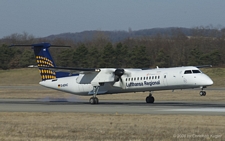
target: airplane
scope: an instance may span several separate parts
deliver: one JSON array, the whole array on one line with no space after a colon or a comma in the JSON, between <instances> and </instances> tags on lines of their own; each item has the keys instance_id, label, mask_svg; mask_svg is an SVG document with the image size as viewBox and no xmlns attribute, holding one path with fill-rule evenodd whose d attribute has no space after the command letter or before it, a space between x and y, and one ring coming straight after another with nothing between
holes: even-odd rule
<instances>
[{"instance_id":1,"label":"airplane","mask_svg":"<svg viewBox=\"0 0 225 141\"><path fill-rule=\"evenodd\" d=\"M130 68L81 68L59 67L56 66L50 53L49 50L50 47L61 47L49 44L51 43L37 43L39 44L25 45L10 45L13 46L31 46L34 51L35 56L42 80L38 83L45 87L69 93L77 95L81 95L92 96L88 101L92 104L98 104L99 102L97 95L109 94L113 94L133 92L144 92L149 91L149 95L145 99L146 103L154 103L155 100L152 94L153 91L182 89L199 88L201 89L200 96L204 96L207 94L203 89L214 84L210 77L203 73L199 68L208 67L208 65L202 66L187 66L167 68L159 68L159 67L152 69Z\"/></svg>"}]
</instances>

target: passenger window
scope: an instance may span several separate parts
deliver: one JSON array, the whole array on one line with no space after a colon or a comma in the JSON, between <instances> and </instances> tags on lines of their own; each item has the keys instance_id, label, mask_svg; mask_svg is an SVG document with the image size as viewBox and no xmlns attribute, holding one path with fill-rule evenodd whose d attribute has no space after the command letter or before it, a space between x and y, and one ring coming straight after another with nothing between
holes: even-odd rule
<instances>
[{"instance_id":1,"label":"passenger window","mask_svg":"<svg viewBox=\"0 0 225 141\"><path fill-rule=\"evenodd\" d=\"M131 78L131 81L133 81L133 78Z\"/></svg>"},{"instance_id":2,"label":"passenger window","mask_svg":"<svg viewBox=\"0 0 225 141\"><path fill-rule=\"evenodd\" d=\"M202 73L198 70L192 70L193 73Z\"/></svg>"},{"instance_id":3,"label":"passenger window","mask_svg":"<svg viewBox=\"0 0 225 141\"><path fill-rule=\"evenodd\" d=\"M151 76L148 78L151 79Z\"/></svg>"},{"instance_id":4,"label":"passenger window","mask_svg":"<svg viewBox=\"0 0 225 141\"><path fill-rule=\"evenodd\" d=\"M191 70L187 70L183 73L186 74L192 74L192 71Z\"/></svg>"},{"instance_id":5,"label":"passenger window","mask_svg":"<svg viewBox=\"0 0 225 141\"><path fill-rule=\"evenodd\" d=\"M139 80L139 77L137 77L137 80Z\"/></svg>"},{"instance_id":6,"label":"passenger window","mask_svg":"<svg viewBox=\"0 0 225 141\"><path fill-rule=\"evenodd\" d=\"M152 79L154 79L154 76L152 76Z\"/></svg>"},{"instance_id":7,"label":"passenger window","mask_svg":"<svg viewBox=\"0 0 225 141\"><path fill-rule=\"evenodd\" d=\"M148 77L146 77L146 80L148 80Z\"/></svg>"},{"instance_id":8,"label":"passenger window","mask_svg":"<svg viewBox=\"0 0 225 141\"><path fill-rule=\"evenodd\" d=\"M127 80L130 81L130 78Z\"/></svg>"},{"instance_id":9,"label":"passenger window","mask_svg":"<svg viewBox=\"0 0 225 141\"><path fill-rule=\"evenodd\" d=\"M134 78L134 82L136 79L137 78Z\"/></svg>"},{"instance_id":10,"label":"passenger window","mask_svg":"<svg viewBox=\"0 0 225 141\"><path fill-rule=\"evenodd\" d=\"M127 82L127 77L126 80Z\"/></svg>"},{"instance_id":11,"label":"passenger window","mask_svg":"<svg viewBox=\"0 0 225 141\"><path fill-rule=\"evenodd\" d=\"M160 76L158 76L158 79L160 79Z\"/></svg>"},{"instance_id":12,"label":"passenger window","mask_svg":"<svg viewBox=\"0 0 225 141\"><path fill-rule=\"evenodd\" d=\"M155 76L155 79L157 79L157 76Z\"/></svg>"},{"instance_id":13,"label":"passenger window","mask_svg":"<svg viewBox=\"0 0 225 141\"><path fill-rule=\"evenodd\" d=\"M140 77L140 80L142 80L142 77Z\"/></svg>"},{"instance_id":14,"label":"passenger window","mask_svg":"<svg viewBox=\"0 0 225 141\"><path fill-rule=\"evenodd\" d=\"M143 77L143 80L145 80L145 77Z\"/></svg>"}]
</instances>

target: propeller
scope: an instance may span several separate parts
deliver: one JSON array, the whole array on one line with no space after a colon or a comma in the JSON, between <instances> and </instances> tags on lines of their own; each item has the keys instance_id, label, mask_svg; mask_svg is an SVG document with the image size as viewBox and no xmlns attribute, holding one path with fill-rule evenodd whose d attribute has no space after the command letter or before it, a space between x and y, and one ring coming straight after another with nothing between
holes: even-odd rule
<instances>
[{"instance_id":1,"label":"propeller","mask_svg":"<svg viewBox=\"0 0 225 141\"><path fill-rule=\"evenodd\" d=\"M114 81L117 82L118 82L120 79L122 83L121 77L124 73L125 72L124 69L116 69L114 73L115 74Z\"/></svg>"},{"instance_id":2,"label":"propeller","mask_svg":"<svg viewBox=\"0 0 225 141\"><path fill-rule=\"evenodd\" d=\"M125 74L126 75L130 74L124 71L126 70L122 69L116 69L114 72L114 82L120 82L118 83L114 83L114 86L118 86L124 89L125 89L125 85L126 86L123 81L121 77L123 77L121 76Z\"/></svg>"}]
</instances>

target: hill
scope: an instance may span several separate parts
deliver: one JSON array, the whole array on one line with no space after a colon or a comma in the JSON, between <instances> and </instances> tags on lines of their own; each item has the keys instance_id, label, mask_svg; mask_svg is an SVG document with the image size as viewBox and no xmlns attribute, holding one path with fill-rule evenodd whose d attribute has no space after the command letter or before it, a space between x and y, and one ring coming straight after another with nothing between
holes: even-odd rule
<instances>
[{"instance_id":1,"label":"hill","mask_svg":"<svg viewBox=\"0 0 225 141\"><path fill-rule=\"evenodd\" d=\"M168 28L158 28L146 29L134 31L131 30L127 31L102 31L96 30L79 32L75 33L63 33L55 35L51 35L46 37L44 37L44 39L51 40L58 39L62 39L71 40L75 42L83 42L92 40L97 38L102 37L109 39L112 42L119 42L129 38L151 37L158 35L171 37L172 36L175 34L179 33L184 35L187 36L192 36L198 34L202 34L207 37L208 36L217 36L212 34L219 30L214 29L196 28L192 28L174 27L170 27Z\"/></svg>"}]
</instances>

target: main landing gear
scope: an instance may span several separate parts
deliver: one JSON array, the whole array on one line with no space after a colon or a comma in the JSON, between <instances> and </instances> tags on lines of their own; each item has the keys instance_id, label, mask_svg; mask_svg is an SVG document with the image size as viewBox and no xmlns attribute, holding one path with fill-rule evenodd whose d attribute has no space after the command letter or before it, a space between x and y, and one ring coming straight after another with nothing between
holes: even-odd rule
<instances>
[{"instance_id":1,"label":"main landing gear","mask_svg":"<svg viewBox=\"0 0 225 141\"><path fill-rule=\"evenodd\" d=\"M146 103L154 103L155 100L154 97L153 97L151 92L148 94L150 95L146 97Z\"/></svg>"},{"instance_id":2,"label":"main landing gear","mask_svg":"<svg viewBox=\"0 0 225 141\"><path fill-rule=\"evenodd\" d=\"M93 97L90 98L89 101L91 104L98 104L99 102L98 98L93 96Z\"/></svg>"},{"instance_id":3,"label":"main landing gear","mask_svg":"<svg viewBox=\"0 0 225 141\"><path fill-rule=\"evenodd\" d=\"M94 86L93 89L93 94L94 92L93 97L92 96L89 100L90 104L98 104L99 102L98 98L96 96L98 92L99 88L99 86Z\"/></svg>"}]
</instances>

